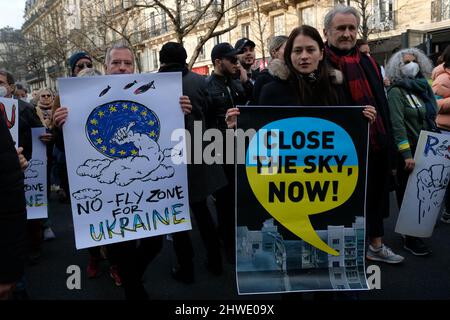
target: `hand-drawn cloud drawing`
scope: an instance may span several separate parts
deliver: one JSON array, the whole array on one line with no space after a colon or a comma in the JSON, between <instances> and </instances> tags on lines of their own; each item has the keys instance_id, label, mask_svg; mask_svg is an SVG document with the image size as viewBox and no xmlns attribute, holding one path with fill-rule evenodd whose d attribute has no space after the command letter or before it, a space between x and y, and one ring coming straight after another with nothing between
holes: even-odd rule
<instances>
[{"instance_id":1,"label":"hand-drawn cloud drawing","mask_svg":"<svg viewBox=\"0 0 450 320\"><path fill-rule=\"evenodd\" d=\"M25 171L24 173L25 179L37 178L39 176L39 172L33 168L44 164L43 161L39 160L31 160L29 163L28 167Z\"/></svg>"},{"instance_id":2,"label":"hand-drawn cloud drawing","mask_svg":"<svg viewBox=\"0 0 450 320\"><path fill-rule=\"evenodd\" d=\"M75 199L79 200L90 199L94 199L98 197L98 196L102 194L101 190L96 190L88 188L86 188L78 191L72 194Z\"/></svg>"},{"instance_id":3,"label":"hand-drawn cloud drawing","mask_svg":"<svg viewBox=\"0 0 450 320\"><path fill-rule=\"evenodd\" d=\"M155 181L172 177L175 173L174 168L169 165L163 164L164 160L169 157L174 153L172 149L161 150L157 140L159 133L159 120L157 121L156 115L152 115L152 118L146 118L147 123L145 128L147 134L143 133L143 127L138 122L134 114L138 112L145 117L147 117L147 111L144 107L131 104L131 107L123 103L104 110L97 111L98 119L94 118L90 120L88 131L88 135L95 148L100 151L105 155L114 159L89 159L77 169L77 174L81 176L86 176L97 179L98 182L106 184L116 184L120 186L126 186L136 180L148 181L150 180ZM122 125L111 131L108 126L100 128L103 130L97 130L96 126L102 127L102 119L107 117L106 113L108 109L113 114L120 107L128 109L130 107L130 115L128 118L126 111L120 120ZM103 136L94 141L93 136L99 136L99 131L110 130ZM125 122L126 126L122 126Z\"/></svg>"}]
</instances>

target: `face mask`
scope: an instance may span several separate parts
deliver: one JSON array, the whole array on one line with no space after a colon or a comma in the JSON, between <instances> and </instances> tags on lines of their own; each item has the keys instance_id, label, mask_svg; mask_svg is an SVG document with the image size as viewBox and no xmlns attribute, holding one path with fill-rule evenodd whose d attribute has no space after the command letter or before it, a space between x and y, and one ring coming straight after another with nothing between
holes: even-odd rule
<instances>
[{"instance_id":1,"label":"face mask","mask_svg":"<svg viewBox=\"0 0 450 320\"><path fill-rule=\"evenodd\" d=\"M4 97L6 96L8 92L6 88L4 86L0 86L0 97Z\"/></svg>"},{"instance_id":2,"label":"face mask","mask_svg":"<svg viewBox=\"0 0 450 320\"><path fill-rule=\"evenodd\" d=\"M417 75L419 71L419 65L415 62L411 62L402 66L401 67L401 71L404 76L409 78L413 78L414 79Z\"/></svg>"}]
</instances>

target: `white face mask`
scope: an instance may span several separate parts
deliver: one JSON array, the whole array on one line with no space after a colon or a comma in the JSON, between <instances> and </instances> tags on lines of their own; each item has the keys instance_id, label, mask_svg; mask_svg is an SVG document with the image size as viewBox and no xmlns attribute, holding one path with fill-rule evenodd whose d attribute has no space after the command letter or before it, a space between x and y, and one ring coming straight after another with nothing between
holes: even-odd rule
<instances>
[{"instance_id":1,"label":"white face mask","mask_svg":"<svg viewBox=\"0 0 450 320\"><path fill-rule=\"evenodd\" d=\"M0 97L4 97L8 94L8 90L3 86L0 86Z\"/></svg>"},{"instance_id":2,"label":"white face mask","mask_svg":"<svg viewBox=\"0 0 450 320\"><path fill-rule=\"evenodd\" d=\"M420 69L418 64L415 62L410 62L410 63L402 65L401 67L401 71L404 76L409 78L413 78L414 79L417 75Z\"/></svg>"}]
</instances>

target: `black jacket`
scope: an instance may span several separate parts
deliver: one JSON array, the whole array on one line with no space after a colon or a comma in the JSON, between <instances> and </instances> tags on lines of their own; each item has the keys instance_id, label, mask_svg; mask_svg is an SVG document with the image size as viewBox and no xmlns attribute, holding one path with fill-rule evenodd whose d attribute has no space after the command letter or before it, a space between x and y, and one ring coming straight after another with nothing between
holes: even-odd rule
<instances>
[{"instance_id":1,"label":"black jacket","mask_svg":"<svg viewBox=\"0 0 450 320\"><path fill-rule=\"evenodd\" d=\"M379 237L383 236L382 228L377 227L381 218L385 218L389 216L389 194L392 179L391 174L392 170L396 168L396 148L392 133L389 108L384 88L383 80L375 68L380 68L372 63L369 57L361 54L360 65L371 88L375 101L375 107L382 120L387 135L379 137L379 143L382 147L381 150L376 152L369 148L367 184L367 191L366 212L368 231L369 237ZM349 105L357 105L357 103L352 101L350 88L347 86L347 95L351 101ZM331 48L337 55L347 54L335 48ZM331 65L333 61L328 61Z\"/></svg>"},{"instance_id":2,"label":"black jacket","mask_svg":"<svg viewBox=\"0 0 450 320\"><path fill-rule=\"evenodd\" d=\"M258 77L257 77L253 87L252 99L251 104L253 105L257 105L261 94L262 89L266 84L276 80L275 76L272 75L269 71L269 69L264 69L259 73Z\"/></svg>"},{"instance_id":3,"label":"black jacket","mask_svg":"<svg viewBox=\"0 0 450 320\"><path fill-rule=\"evenodd\" d=\"M203 150L205 146L202 137L206 128L205 123L205 114L209 108L208 99L208 94L206 86L206 78L202 76L190 71L185 67L178 64L170 64L161 68L159 72L182 72L183 95L188 96L191 102L193 108L191 113L185 117L185 126L191 136L191 144L188 148L187 157L191 163L187 167L188 174L189 196L190 203L195 203L204 200L210 195L227 184L225 175L221 166L216 164L208 165L203 162ZM196 150L194 144L202 140L202 145L201 149L202 155L196 155L201 157L202 163L194 164L194 153ZM201 126L201 132L196 132L194 129L195 122ZM197 138L194 133L198 133L202 136Z\"/></svg>"},{"instance_id":4,"label":"black jacket","mask_svg":"<svg viewBox=\"0 0 450 320\"><path fill-rule=\"evenodd\" d=\"M24 176L20 168L18 158L11 135L6 125L6 121L0 113L0 214L0 283L10 283L15 282L21 278L24 271L25 241L26 209L24 191Z\"/></svg>"},{"instance_id":5,"label":"black jacket","mask_svg":"<svg viewBox=\"0 0 450 320\"><path fill-rule=\"evenodd\" d=\"M207 128L217 128L220 130L226 130L227 126L225 120L226 111L231 108L241 105L246 105L251 98L251 96L244 88L239 80L233 80L231 77L221 76L213 74L207 78L207 90L210 101L210 107L207 112L206 117Z\"/></svg>"},{"instance_id":6,"label":"black jacket","mask_svg":"<svg viewBox=\"0 0 450 320\"><path fill-rule=\"evenodd\" d=\"M268 71L272 79L273 80L267 82L263 87L258 101L258 105L286 106L307 105L322 105L322 103L316 102L303 103L299 101L297 83L293 84L291 80L291 75L289 70L286 65L281 61L276 59L271 62ZM341 105L343 106L349 104L345 94L345 89L341 72L337 70L332 69L329 76L333 85L333 89L337 96L338 103L335 105ZM314 97L310 97L311 102L315 100Z\"/></svg>"}]
</instances>

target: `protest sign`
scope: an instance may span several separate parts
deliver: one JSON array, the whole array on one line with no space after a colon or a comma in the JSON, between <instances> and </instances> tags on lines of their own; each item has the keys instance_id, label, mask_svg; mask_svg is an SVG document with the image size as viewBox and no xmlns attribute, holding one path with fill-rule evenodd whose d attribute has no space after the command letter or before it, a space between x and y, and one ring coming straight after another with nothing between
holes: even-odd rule
<instances>
[{"instance_id":1,"label":"protest sign","mask_svg":"<svg viewBox=\"0 0 450 320\"><path fill-rule=\"evenodd\" d=\"M362 113L362 107L241 107L237 127L243 130L254 129L254 133L246 144L245 164L237 164L237 274L239 293L244 294L301 291L367 289L364 264L366 172L368 145L368 124ZM237 140L242 133L238 129Z\"/></svg>"},{"instance_id":2,"label":"protest sign","mask_svg":"<svg viewBox=\"0 0 450 320\"><path fill-rule=\"evenodd\" d=\"M0 98L0 113L2 113L5 120L6 120L7 126L15 143L16 148L18 148L18 128L19 122L18 105L18 101L15 99L4 98Z\"/></svg>"},{"instance_id":3,"label":"protest sign","mask_svg":"<svg viewBox=\"0 0 450 320\"><path fill-rule=\"evenodd\" d=\"M67 106L69 110L67 122L64 126L64 140L69 178L76 243L77 249L177 232L191 229L186 166L182 160L185 156L185 145L172 143L171 136L176 129L184 129L184 116L180 108L179 99L182 94L181 85L181 73L141 74L65 79L59 79L62 105Z\"/></svg>"},{"instance_id":4,"label":"protest sign","mask_svg":"<svg viewBox=\"0 0 450 320\"><path fill-rule=\"evenodd\" d=\"M45 128L32 128L32 157L27 168L24 173L25 177L25 195L27 207L27 216L28 220L46 218L48 217L47 183L47 161L46 146L39 140L39 136L45 134Z\"/></svg>"},{"instance_id":5,"label":"protest sign","mask_svg":"<svg viewBox=\"0 0 450 320\"><path fill-rule=\"evenodd\" d=\"M395 232L405 235L426 238L431 236L443 203L446 190L450 176L450 136L446 134L442 134L425 131L421 131L416 149L414 158L415 166L409 177L396 226Z\"/></svg>"}]
</instances>

